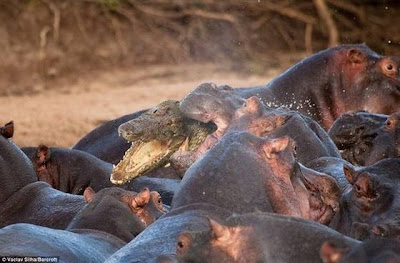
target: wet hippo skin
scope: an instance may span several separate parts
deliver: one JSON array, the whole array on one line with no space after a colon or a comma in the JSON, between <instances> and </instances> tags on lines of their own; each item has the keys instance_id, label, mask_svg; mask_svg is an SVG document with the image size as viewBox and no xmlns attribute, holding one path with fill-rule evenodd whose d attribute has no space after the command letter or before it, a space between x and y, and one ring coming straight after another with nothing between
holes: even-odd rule
<instances>
[{"instance_id":1,"label":"wet hippo skin","mask_svg":"<svg viewBox=\"0 0 400 263\"><path fill-rule=\"evenodd\" d=\"M287 137L270 140L256 136L247 132L237 132L227 134L208 152L188 169L181 183L181 188L174 196L171 208L173 209L193 203L202 202L213 204L237 213L246 213L256 211L266 211L291 215L313 220L323 223L328 223L332 217L337 207L340 191L335 180L330 176L314 171L303 166L294 159L294 142Z\"/></svg>"},{"instance_id":2,"label":"wet hippo skin","mask_svg":"<svg viewBox=\"0 0 400 263\"><path fill-rule=\"evenodd\" d=\"M328 130L334 121L341 115L349 111L365 110L375 113L390 114L400 110L400 80L399 67L400 59L396 57L378 55L364 44L350 44L330 48L319 52L299 62L273 80L266 86L243 88L237 90L238 94L245 98L257 96L268 106L284 106L297 111L316 120L323 127Z\"/></svg>"},{"instance_id":3,"label":"wet hippo skin","mask_svg":"<svg viewBox=\"0 0 400 263\"><path fill-rule=\"evenodd\" d=\"M400 228L400 224L398 217L400 209L398 188L400 183L399 177L400 165L400 159L396 158L389 158L380 161L371 166L363 167L356 167L344 165L344 173L350 185L343 193L340 202L340 210L335 216L330 225L333 228L347 235L354 236L358 229L354 229L354 224L365 224L371 232L367 236L382 236L399 238Z\"/></svg>"},{"instance_id":4,"label":"wet hippo skin","mask_svg":"<svg viewBox=\"0 0 400 263\"><path fill-rule=\"evenodd\" d=\"M376 113L390 114L400 110L398 102L400 100L399 59L395 57L379 55L363 44L355 44L351 45L344 45L323 50L297 63L272 81L268 85L236 89L237 94L245 99L257 95L266 106L277 107L284 106L291 109L296 110L318 122L325 130L329 129L334 121L342 114L349 111L366 110ZM88 152L106 161L116 164L123 156L129 145L122 138L118 137L118 126L140 115L143 111L139 111L108 122L96 128L81 139L73 148ZM238 101L234 100L231 104L234 108Z\"/></svg>"},{"instance_id":5,"label":"wet hippo skin","mask_svg":"<svg viewBox=\"0 0 400 263\"><path fill-rule=\"evenodd\" d=\"M109 256L128 242L145 229L146 225L153 223L163 212L159 209L157 213L152 209L145 208L151 215L146 214L137 209L132 209L145 200L151 194L147 190L138 194L118 188L111 188L105 189L96 194L90 188L86 188L84 195L85 199L88 204L81 209L68 226L66 230L56 230L44 227L28 224L16 224L5 227L0 230L0 254L4 256L10 255L27 256L58 256L61 262L102 262Z\"/></svg>"},{"instance_id":6,"label":"wet hippo skin","mask_svg":"<svg viewBox=\"0 0 400 263\"><path fill-rule=\"evenodd\" d=\"M114 186L110 181L110 176L112 169L112 164L101 160L90 154L79 150L64 148L49 147L42 145L36 147L24 147L22 149L30 159L34 166L38 179L48 183L54 188L66 193L77 194L82 194L86 187L90 187L96 191L98 191L104 188ZM179 187L180 180L142 176L122 186L124 189L138 192L147 186L150 190L158 191L161 195L165 204L169 205L175 192Z\"/></svg>"},{"instance_id":7,"label":"wet hippo skin","mask_svg":"<svg viewBox=\"0 0 400 263\"><path fill-rule=\"evenodd\" d=\"M330 263L351 263L355 262L372 263L396 263L400 262L400 241L391 239L383 238L375 238L353 246L350 246L339 241L327 241L322 245L321 250L321 257L325 262Z\"/></svg>"},{"instance_id":8,"label":"wet hippo skin","mask_svg":"<svg viewBox=\"0 0 400 263\"><path fill-rule=\"evenodd\" d=\"M366 112L357 112L344 114L335 121L329 131L330 136L341 152L342 157L348 161L356 165L366 166L371 165L385 158L396 158L400 157L400 113L397 112L390 115L378 114L374 114Z\"/></svg>"},{"instance_id":9,"label":"wet hippo skin","mask_svg":"<svg viewBox=\"0 0 400 263\"><path fill-rule=\"evenodd\" d=\"M258 136L270 138L276 138L284 136L288 136L296 142L296 156L299 162L306 165L308 162L321 157L341 157L337 148L326 132L313 120L297 112L284 109L273 109L264 105L257 97L253 96L246 100L244 104L236 110L234 116L231 120L229 125L226 130L227 133L231 131L248 131Z\"/></svg>"},{"instance_id":10,"label":"wet hippo skin","mask_svg":"<svg viewBox=\"0 0 400 263\"><path fill-rule=\"evenodd\" d=\"M163 255L174 255L176 251L176 245L179 234L183 231L200 231L208 228L208 217L220 221L230 216L233 212L214 205L202 203L197 203L181 207L173 211L171 211L147 228L132 241L114 254L105 262L110 263L125 262L146 263L163 262L156 259Z\"/></svg>"},{"instance_id":11,"label":"wet hippo skin","mask_svg":"<svg viewBox=\"0 0 400 263\"><path fill-rule=\"evenodd\" d=\"M11 122L0 128L0 183L1 187L0 196L0 206L17 191L30 183L37 181L36 176L31 163L24 153L22 152L12 140L12 138L14 131L14 124Z\"/></svg>"},{"instance_id":12,"label":"wet hippo skin","mask_svg":"<svg viewBox=\"0 0 400 263\"><path fill-rule=\"evenodd\" d=\"M250 263L261 262L321 262L319 251L322 244L328 239L350 246L358 245L360 242L344 236L337 232L325 226L306 220L281 215L265 213L250 213L252 214L234 215L220 223L210 219L208 229L204 231L187 231L180 234L177 244L177 254L178 262L207 262L214 263L246 262Z\"/></svg>"}]
</instances>

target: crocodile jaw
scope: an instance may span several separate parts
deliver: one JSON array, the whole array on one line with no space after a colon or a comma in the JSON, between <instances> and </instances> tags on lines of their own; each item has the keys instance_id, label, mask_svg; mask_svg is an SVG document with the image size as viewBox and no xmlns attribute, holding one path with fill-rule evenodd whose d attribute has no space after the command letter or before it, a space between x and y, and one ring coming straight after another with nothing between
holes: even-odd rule
<instances>
[{"instance_id":1,"label":"crocodile jaw","mask_svg":"<svg viewBox=\"0 0 400 263\"><path fill-rule=\"evenodd\" d=\"M140 142L136 142L132 143L131 147L127 150L123 158L113 169L110 180L113 184L124 184L132 179L163 165L168 161L169 157L176 150L170 149L172 141L173 140L163 141L154 140L146 143Z\"/></svg>"}]
</instances>

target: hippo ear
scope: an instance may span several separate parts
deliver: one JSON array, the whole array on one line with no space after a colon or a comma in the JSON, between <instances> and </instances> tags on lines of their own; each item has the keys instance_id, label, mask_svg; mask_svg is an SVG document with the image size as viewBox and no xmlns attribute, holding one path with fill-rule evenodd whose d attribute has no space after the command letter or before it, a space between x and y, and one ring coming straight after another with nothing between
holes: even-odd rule
<instances>
[{"instance_id":1,"label":"hippo ear","mask_svg":"<svg viewBox=\"0 0 400 263\"><path fill-rule=\"evenodd\" d=\"M138 208L138 207L142 207L148 203L150 199L150 192L148 188L145 188L133 198L133 207Z\"/></svg>"},{"instance_id":2,"label":"hippo ear","mask_svg":"<svg viewBox=\"0 0 400 263\"><path fill-rule=\"evenodd\" d=\"M357 172L355 170L352 166L348 165L344 164L346 165L343 165L343 171L346 178L350 184L353 184L357 176Z\"/></svg>"},{"instance_id":3,"label":"hippo ear","mask_svg":"<svg viewBox=\"0 0 400 263\"><path fill-rule=\"evenodd\" d=\"M385 129L388 131L395 131L396 127L398 123L399 118L399 114L398 113L394 113L393 115L392 113L386 121L385 124Z\"/></svg>"},{"instance_id":4,"label":"hippo ear","mask_svg":"<svg viewBox=\"0 0 400 263\"><path fill-rule=\"evenodd\" d=\"M187 252L192 241L192 237L190 233L184 232L179 235L177 243L176 252L178 255L182 255L186 253Z\"/></svg>"},{"instance_id":5,"label":"hippo ear","mask_svg":"<svg viewBox=\"0 0 400 263\"><path fill-rule=\"evenodd\" d=\"M36 151L36 162L38 165L42 165L50 159L51 153L50 149L47 146L43 145L39 145Z\"/></svg>"},{"instance_id":6,"label":"hippo ear","mask_svg":"<svg viewBox=\"0 0 400 263\"><path fill-rule=\"evenodd\" d=\"M83 195L86 202L89 203L93 200L96 194L94 190L90 187L87 187L84 192Z\"/></svg>"},{"instance_id":7,"label":"hippo ear","mask_svg":"<svg viewBox=\"0 0 400 263\"><path fill-rule=\"evenodd\" d=\"M208 218L211 231L211 238L214 240L227 240L231 239L232 233L231 234L231 229L228 227L220 224L216 221L210 218Z\"/></svg>"},{"instance_id":8,"label":"hippo ear","mask_svg":"<svg viewBox=\"0 0 400 263\"><path fill-rule=\"evenodd\" d=\"M343 256L347 251L347 247L337 245L336 242L330 241L325 241L322 245L320 249L320 256L323 262L326 263L339 263Z\"/></svg>"},{"instance_id":9,"label":"hippo ear","mask_svg":"<svg viewBox=\"0 0 400 263\"><path fill-rule=\"evenodd\" d=\"M7 138L12 138L14 131L14 126L13 121L10 122L3 126L5 127L0 127L0 134L6 138L9 139Z\"/></svg>"},{"instance_id":10,"label":"hippo ear","mask_svg":"<svg viewBox=\"0 0 400 263\"><path fill-rule=\"evenodd\" d=\"M288 146L289 144L291 145L292 143L289 137L285 136L279 138L270 140L265 143L263 148L267 158L270 159L274 158L275 156L274 154L284 151Z\"/></svg>"},{"instance_id":11,"label":"hippo ear","mask_svg":"<svg viewBox=\"0 0 400 263\"><path fill-rule=\"evenodd\" d=\"M261 105L260 99L256 96L253 96L245 100L245 106L249 112L256 112L260 111Z\"/></svg>"},{"instance_id":12,"label":"hippo ear","mask_svg":"<svg viewBox=\"0 0 400 263\"><path fill-rule=\"evenodd\" d=\"M366 60L366 56L361 50L352 48L347 52L347 56L348 60L352 63L361 64L359 63L364 63Z\"/></svg>"},{"instance_id":13,"label":"hippo ear","mask_svg":"<svg viewBox=\"0 0 400 263\"><path fill-rule=\"evenodd\" d=\"M370 175L366 173L364 173L357 177L357 178L353 185L353 189L355 190L357 197L365 197L370 199L374 199L378 196L377 195L373 188L372 183L372 179Z\"/></svg>"}]
</instances>

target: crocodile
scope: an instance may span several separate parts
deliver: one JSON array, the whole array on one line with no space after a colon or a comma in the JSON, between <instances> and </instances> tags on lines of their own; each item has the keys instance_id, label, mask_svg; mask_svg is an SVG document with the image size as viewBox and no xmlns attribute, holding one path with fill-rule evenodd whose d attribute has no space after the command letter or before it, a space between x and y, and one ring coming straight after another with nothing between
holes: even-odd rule
<instances>
[{"instance_id":1,"label":"crocodile","mask_svg":"<svg viewBox=\"0 0 400 263\"><path fill-rule=\"evenodd\" d=\"M131 146L125 153L122 159L113 169L110 180L115 184L123 184L139 176L152 171L168 164L172 155L179 150L179 152L188 152L195 151L205 140L208 135L214 132L217 129L213 123L203 123L183 116L179 108L179 101L173 100L168 100L162 102L155 107L147 111L137 118L129 121L119 126L118 131L119 135L129 142L131 142Z\"/></svg>"}]
</instances>

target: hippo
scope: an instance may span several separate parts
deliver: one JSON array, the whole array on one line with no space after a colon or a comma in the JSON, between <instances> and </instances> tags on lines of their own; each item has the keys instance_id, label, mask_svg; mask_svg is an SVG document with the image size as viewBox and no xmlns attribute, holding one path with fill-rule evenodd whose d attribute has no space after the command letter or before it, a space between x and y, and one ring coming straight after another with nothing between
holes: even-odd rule
<instances>
[{"instance_id":1,"label":"hippo","mask_svg":"<svg viewBox=\"0 0 400 263\"><path fill-rule=\"evenodd\" d=\"M203 203L195 203L172 210L160 218L142 232L131 242L122 248L105 261L108 263L125 262L146 263L163 262L162 258L168 259L170 255L174 257L179 234L184 231L200 231L208 229L208 218L215 220L221 221L231 216L232 212L228 210L211 204Z\"/></svg>"},{"instance_id":2,"label":"hippo","mask_svg":"<svg viewBox=\"0 0 400 263\"><path fill-rule=\"evenodd\" d=\"M77 194L83 194L85 187L90 187L96 191L98 191L104 188L114 186L110 181L110 175L113 168L112 164L101 160L90 154L79 150L70 149L66 148L50 147L43 145L36 147L24 147L20 149L29 157L35 169L38 180L47 182L54 188L66 193ZM142 189L146 187L153 191L156 191L160 193L166 205L170 205L173 196L179 187L180 180L176 179L151 177L145 175L129 182L121 187L125 189L138 192ZM163 169L163 172L168 172L168 169Z\"/></svg>"},{"instance_id":3,"label":"hippo","mask_svg":"<svg viewBox=\"0 0 400 263\"><path fill-rule=\"evenodd\" d=\"M341 158L333 157L322 157L313 160L307 163L307 167L314 170L322 173L327 174L334 178L338 184L342 193L350 186L350 184L345 175L344 166L352 168L350 169L355 169L355 166L345 160Z\"/></svg>"},{"instance_id":4,"label":"hippo","mask_svg":"<svg viewBox=\"0 0 400 263\"><path fill-rule=\"evenodd\" d=\"M188 118L199 121L203 123L213 123L218 127L214 134L215 137L219 138L224 134L232 119L236 110L242 107L245 102L245 99L235 93L233 88L227 85L218 86L214 83L210 82L211 83L203 83L190 92L180 103L179 107L182 114Z\"/></svg>"},{"instance_id":5,"label":"hippo","mask_svg":"<svg viewBox=\"0 0 400 263\"><path fill-rule=\"evenodd\" d=\"M235 213L247 213L255 211L275 212L309 219L325 224L329 223L338 207L338 202L340 191L336 181L330 176L312 170L305 167L294 158L294 141L287 137L268 139L256 136L247 132L232 132L226 134L210 151L188 169L181 183L181 188L176 192L171 205L172 210L192 203L203 202L213 204L229 210Z\"/></svg>"},{"instance_id":6,"label":"hippo","mask_svg":"<svg viewBox=\"0 0 400 263\"><path fill-rule=\"evenodd\" d=\"M278 107L283 106L300 112L316 121L327 131L340 115L349 111L366 110L376 113L390 114L400 110L398 102L400 98L400 87L398 67L399 58L379 55L363 44L352 45L342 45L321 51L299 62L266 85L235 89L238 95L231 104L235 108L241 97L246 98L257 96L268 106ZM118 127L122 124L139 116L146 110L130 114L108 122L98 127L83 137L73 148L88 152L106 161L116 164L121 160L129 146L118 135ZM218 124L223 128L223 123ZM209 117L212 118L212 110Z\"/></svg>"},{"instance_id":7,"label":"hippo","mask_svg":"<svg viewBox=\"0 0 400 263\"><path fill-rule=\"evenodd\" d=\"M208 229L201 231L184 231L179 234L176 251L178 262L189 262L193 263L198 262L216 262L220 263L243 262L308 262L321 262L319 251L322 244L328 239L352 247L360 244L360 242L345 236L323 225L307 220L282 215L267 213L248 213L250 214L234 215L221 222L209 218L209 225Z\"/></svg>"},{"instance_id":8,"label":"hippo","mask_svg":"<svg viewBox=\"0 0 400 263\"><path fill-rule=\"evenodd\" d=\"M35 225L21 223L12 225L5 227L0 230L0 254L3 256L45 256L49 257L57 256L61 262L102 262L108 257L131 240L159 217L163 214L161 203L153 204L157 206L150 209L140 208L140 205L144 203L156 193L150 193L148 189L139 194L131 192L118 188L110 188L104 189L96 193L89 187L84 191L84 199L88 204L83 207L69 224L65 230L57 230Z\"/></svg>"},{"instance_id":9,"label":"hippo","mask_svg":"<svg viewBox=\"0 0 400 263\"><path fill-rule=\"evenodd\" d=\"M258 136L266 136L272 138L288 135L296 141L299 161L305 164L309 161L321 157L340 157L340 153L335 145L324 130L313 120L297 112L281 108L274 109L266 106L255 96L245 99L239 97L233 89L228 86L217 87L214 83L204 83L187 95L181 102L180 108L183 115L202 122L215 122L218 128L212 135L208 136L205 142L206 147L200 146L198 151L193 154L192 162L185 166L188 168L196 159L198 159L208 150L226 133L232 131L248 131L253 133ZM181 161L177 158L177 162Z\"/></svg>"},{"instance_id":10,"label":"hippo","mask_svg":"<svg viewBox=\"0 0 400 263\"><path fill-rule=\"evenodd\" d=\"M0 128L0 183L1 187L0 196L0 206L16 192L25 186L36 181L37 181L35 172L30 161L12 140L14 130L14 126L13 122L10 122Z\"/></svg>"},{"instance_id":11,"label":"hippo","mask_svg":"<svg viewBox=\"0 0 400 263\"><path fill-rule=\"evenodd\" d=\"M290 136L296 143L296 156L299 162L306 165L308 162L321 157L333 157L340 158L340 154L337 148L328 135L320 126L320 125L311 119L295 111L291 111L283 109L272 109L264 105L257 97L253 96L246 100L242 107L236 110L235 114L226 130L227 133L231 131L248 131L256 135L271 138L275 138L283 136Z\"/></svg>"},{"instance_id":12,"label":"hippo","mask_svg":"<svg viewBox=\"0 0 400 263\"><path fill-rule=\"evenodd\" d=\"M334 121L341 115L350 111L365 110L373 113L390 114L400 110L400 76L399 69L400 59L396 57L379 55L364 44L347 44L323 50L302 60L274 79L267 85L237 89L237 94L245 98L257 96L268 106L283 106L297 111L317 121L325 130L329 129Z\"/></svg>"},{"instance_id":13,"label":"hippo","mask_svg":"<svg viewBox=\"0 0 400 263\"><path fill-rule=\"evenodd\" d=\"M400 241L386 238L374 238L352 246L341 242L338 240L330 240L323 243L320 250L321 257L324 263L351 263L355 262L372 263L396 263L400 262Z\"/></svg>"},{"instance_id":14,"label":"hippo","mask_svg":"<svg viewBox=\"0 0 400 263\"><path fill-rule=\"evenodd\" d=\"M83 196L65 193L53 188L46 182L37 181L28 184L15 192L6 200L0 203L0 228L15 223L28 223L56 229L65 229L77 213L86 204ZM146 204L142 205L151 207L159 203L160 199L153 194ZM143 195L148 196L144 191Z\"/></svg>"},{"instance_id":15,"label":"hippo","mask_svg":"<svg viewBox=\"0 0 400 263\"><path fill-rule=\"evenodd\" d=\"M361 234L367 237L372 236L399 237L400 223L398 216L400 212L399 194L398 189L400 181L400 159L396 158L389 158L380 161L373 165L365 167L343 166L344 173L350 184L345 190L341 196L339 204L340 208L339 212L335 215L330 224L331 227L344 234L355 237L360 236L360 224L366 225L371 235ZM356 230L354 228L356 223Z\"/></svg>"},{"instance_id":16,"label":"hippo","mask_svg":"<svg viewBox=\"0 0 400 263\"><path fill-rule=\"evenodd\" d=\"M374 114L363 111L343 114L335 121L329 131L329 135L340 150L343 158L356 165L365 166L371 165L384 158L396 158L400 157L400 111L390 115L378 114Z\"/></svg>"}]
</instances>

